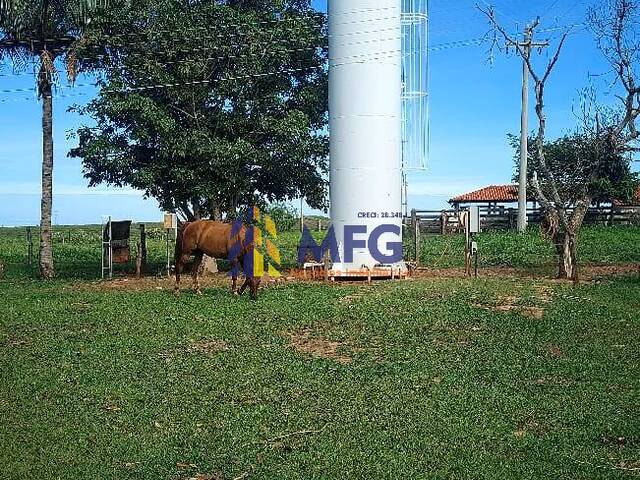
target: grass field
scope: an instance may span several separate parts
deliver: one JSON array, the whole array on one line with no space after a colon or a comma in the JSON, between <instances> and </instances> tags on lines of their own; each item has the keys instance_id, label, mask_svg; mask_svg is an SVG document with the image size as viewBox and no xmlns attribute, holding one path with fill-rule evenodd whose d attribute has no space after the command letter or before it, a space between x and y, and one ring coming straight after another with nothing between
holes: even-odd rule
<instances>
[{"instance_id":1,"label":"grass field","mask_svg":"<svg viewBox=\"0 0 640 480\"><path fill-rule=\"evenodd\" d=\"M94 253L80 242L57 249L61 278L44 284L32 278L21 257L21 237L0 230L0 255L8 265L6 278L0 281L0 457L1 479L339 479L350 478L589 479L630 478L640 474L640 315L640 281L638 276L607 278L575 285L545 279L489 278L474 280L431 278L363 285L292 281L267 285L256 302L230 296L224 279L210 283L202 298L186 290L178 299L171 294L171 281L159 277L143 282L96 282ZM583 244L611 253L612 264L637 259L637 231L625 230L615 241L635 240L636 248L601 246L603 232ZM153 266L162 265L162 238L158 238L149 252Z\"/></svg>"}]
</instances>

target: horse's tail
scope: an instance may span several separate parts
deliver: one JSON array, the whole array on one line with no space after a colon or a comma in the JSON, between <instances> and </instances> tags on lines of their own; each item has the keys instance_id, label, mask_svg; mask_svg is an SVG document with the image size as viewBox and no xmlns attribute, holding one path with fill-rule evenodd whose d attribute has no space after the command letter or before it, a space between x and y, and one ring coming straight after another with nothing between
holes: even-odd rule
<instances>
[{"instance_id":1,"label":"horse's tail","mask_svg":"<svg viewBox=\"0 0 640 480\"><path fill-rule=\"evenodd\" d=\"M174 261L177 266L181 258L183 253L183 245L184 241L183 237L184 235L184 231L191 222L185 222L180 224L178 228L176 241L175 246Z\"/></svg>"}]
</instances>

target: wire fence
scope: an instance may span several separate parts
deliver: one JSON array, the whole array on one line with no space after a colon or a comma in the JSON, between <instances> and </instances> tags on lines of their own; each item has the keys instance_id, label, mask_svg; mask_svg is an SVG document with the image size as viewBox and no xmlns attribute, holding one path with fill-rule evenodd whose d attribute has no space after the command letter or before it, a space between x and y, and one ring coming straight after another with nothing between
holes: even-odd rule
<instances>
[{"instance_id":1,"label":"wire fence","mask_svg":"<svg viewBox=\"0 0 640 480\"><path fill-rule=\"evenodd\" d=\"M101 267L102 235L100 225L88 225L86 226L54 226L52 234L52 243L57 274L61 278L97 279L101 276ZM8 227L0 228L0 258L5 266L5 276L10 277L36 277L38 272L38 259L40 230L36 225L25 227ZM145 273L149 275L166 275L166 231L158 224L145 224L147 259ZM140 224L133 224L129 241L132 260L122 265L114 265L114 272L118 274L133 273L135 266L136 243L142 242ZM173 237L170 237L170 249L173 253Z\"/></svg>"},{"instance_id":2,"label":"wire fence","mask_svg":"<svg viewBox=\"0 0 640 480\"><path fill-rule=\"evenodd\" d=\"M511 231L494 231L475 234L473 239L478 245L478 267L481 275L483 269L496 268L510 268L552 274L557 264L557 259L553 245L541 236L538 228L532 227L523 234ZM101 227L97 225L86 226L54 227L53 248L58 278L100 279L101 251ZM631 225L599 226L583 226L579 237L578 254L580 263L590 265L607 265L640 264L640 227ZM36 277L38 272L39 231L37 227L17 227L13 228L0 228L0 259L5 267L5 277L10 278ZM419 239L418 267L435 269L458 269L465 267L465 235L460 233L442 234L422 232ZM166 276L166 232L161 225L147 223L146 228L147 261L144 273L148 276ZM279 232L276 241L282 256L281 269L297 268L297 253L301 238L299 229ZM134 273L136 245L140 240L140 224L132 224L130 242L132 259L128 263L115 266L114 272L116 276ZM411 229L407 227L404 234L404 256L409 261L415 260L415 244ZM324 229L312 232L317 241L321 241L326 233ZM225 270L227 262L223 258L220 264L221 270ZM173 237L170 236L170 256L173 252ZM31 231L31 245L28 239Z\"/></svg>"},{"instance_id":3,"label":"wire fence","mask_svg":"<svg viewBox=\"0 0 640 480\"><path fill-rule=\"evenodd\" d=\"M555 248L551 241L543 237L538 226L531 226L525 233L497 230L474 234L472 240L477 243L479 268L500 267L531 270L552 271L556 268L558 261ZM578 246L578 258L581 263L593 265L612 265L640 263L640 250L637 246L640 241L640 227L631 225L615 225L611 226L587 225L581 229ZM418 240L418 266L429 268L449 268L465 266L465 233L440 234L421 231ZM405 257L413 261L416 257L415 250L416 243L411 227L405 227Z\"/></svg>"}]
</instances>

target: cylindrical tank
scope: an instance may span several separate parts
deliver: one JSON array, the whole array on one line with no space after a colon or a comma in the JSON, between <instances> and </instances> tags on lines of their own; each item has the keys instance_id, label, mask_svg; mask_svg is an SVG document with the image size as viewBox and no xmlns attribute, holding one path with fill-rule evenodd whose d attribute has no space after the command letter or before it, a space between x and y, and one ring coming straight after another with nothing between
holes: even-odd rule
<instances>
[{"instance_id":1,"label":"cylindrical tank","mask_svg":"<svg viewBox=\"0 0 640 480\"><path fill-rule=\"evenodd\" d=\"M354 248L352 261L345 261L345 247L349 248L349 238L345 239L345 226L366 226L367 233L354 236L359 240L365 240L376 227L384 224L397 226L400 234L386 233L378 239L379 250L388 253L387 242L401 242L401 93L401 0L329 0L328 16L329 26L329 58L330 174L331 219L340 255L340 262L333 263L333 270L346 272L373 267L381 263L372 257L369 247Z\"/></svg>"}]
</instances>

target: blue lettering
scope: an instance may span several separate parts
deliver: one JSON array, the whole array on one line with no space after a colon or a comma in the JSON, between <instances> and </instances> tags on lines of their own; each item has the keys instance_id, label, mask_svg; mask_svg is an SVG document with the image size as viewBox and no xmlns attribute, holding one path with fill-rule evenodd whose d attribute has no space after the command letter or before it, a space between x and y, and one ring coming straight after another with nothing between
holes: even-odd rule
<instances>
[{"instance_id":1,"label":"blue lettering","mask_svg":"<svg viewBox=\"0 0 640 480\"><path fill-rule=\"evenodd\" d=\"M330 227L320 246L317 244L307 227L305 226L303 230L303 234L298 252L298 264L304 264L307 259L307 252L311 253L312 257L315 262L321 262L326 252L329 251L331 260L334 263L340 263L339 251L336 238L335 237L333 225Z\"/></svg>"},{"instance_id":2,"label":"blue lettering","mask_svg":"<svg viewBox=\"0 0 640 480\"><path fill-rule=\"evenodd\" d=\"M366 225L345 225L344 229L345 247L344 261L348 263L353 261L353 253L354 249L359 248L365 248L368 243L364 240L357 240L353 238L355 234L367 234L367 229Z\"/></svg>"},{"instance_id":3,"label":"blue lettering","mask_svg":"<svg viewBox=\"0 0 640 480\"><path fill-rule=\"evenodd\" d=\"M392 242L387 242L386 249L392 252L390 255L385 255L378 249L378 243L380 236L386 233L393 233L399 237L401 234L400 226L389 224L378 225L371 233L368 242L369 251L374 259L382 264L387 264L402 261L402 241Z\"/></svg>"}]
</instances>

